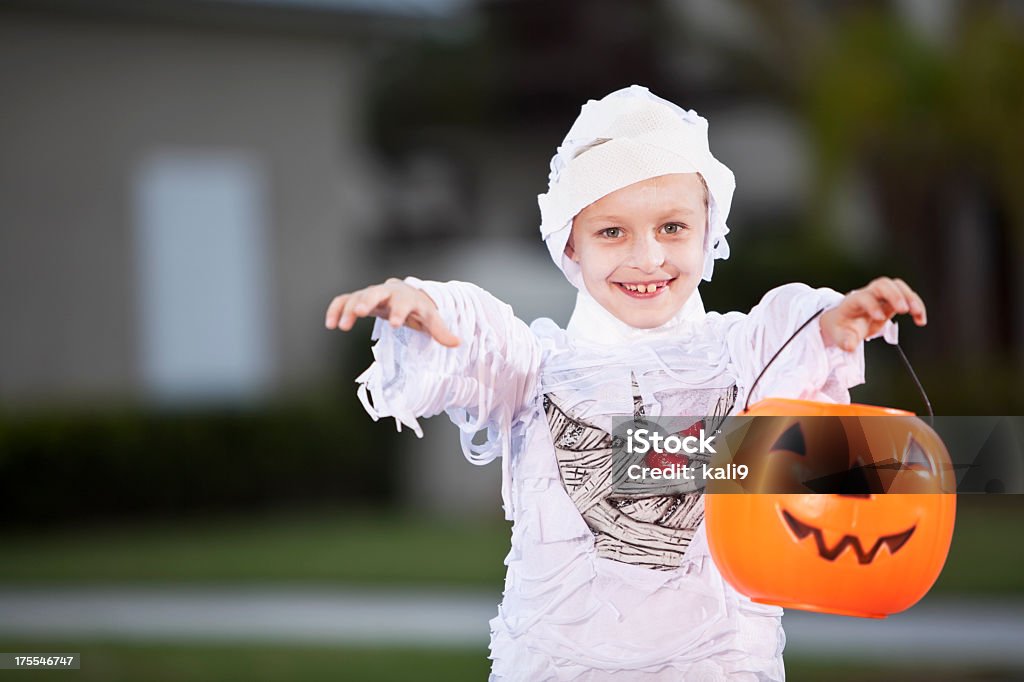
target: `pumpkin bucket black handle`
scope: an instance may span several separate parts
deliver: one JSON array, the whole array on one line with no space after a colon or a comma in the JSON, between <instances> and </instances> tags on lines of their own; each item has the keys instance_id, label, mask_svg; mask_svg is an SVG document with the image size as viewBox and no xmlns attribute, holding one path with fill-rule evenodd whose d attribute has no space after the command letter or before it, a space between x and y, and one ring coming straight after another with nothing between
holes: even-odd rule
<instances>
[{"instance_id":1,"label":"pumpkin bucket black handle","mask_svg":"<svg viewBox=\"0 0 1024 682\"><path fill-rule=\"evenodd\" d=\"M750 400L758 383L780 354L799 333L824 312L827 308L822 308L815 313L798 328L773 355L754 381L747 395L744 411L749 410ZM910 375L923 399L929 416L929 423L934 425L934 414L932 406L925 390L901 346L897 343L894 345L903 363Z\"/></svg>"}]
</instances>

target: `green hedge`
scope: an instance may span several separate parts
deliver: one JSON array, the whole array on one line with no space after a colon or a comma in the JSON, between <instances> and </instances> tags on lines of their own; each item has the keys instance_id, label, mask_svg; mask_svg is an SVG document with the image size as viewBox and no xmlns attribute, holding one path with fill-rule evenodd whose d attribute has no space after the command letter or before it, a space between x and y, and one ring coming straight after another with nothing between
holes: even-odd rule
<instances>
[{"instance_id":1,"label":"green hedge","mask_svg":"<svg viewBox=\"0 0 1024 682\"><path fill-rule=\"evenodd\" d=\"M23 415L0 415L0 527L58 523L94 518L192 514L224 509L270 508L281 505L392 502L395 497L397 472L395 429L388 423L373 424L354 400L334 400L316 403L270 406L257 409L179 412L130 411Z\"/></svg>"}]
</instances>

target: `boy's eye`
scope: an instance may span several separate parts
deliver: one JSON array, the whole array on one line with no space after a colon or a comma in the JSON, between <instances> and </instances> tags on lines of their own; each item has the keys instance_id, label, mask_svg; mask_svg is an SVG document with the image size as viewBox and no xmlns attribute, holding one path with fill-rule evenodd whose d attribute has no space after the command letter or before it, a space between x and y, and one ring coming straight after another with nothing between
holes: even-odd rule
<instances>
[{"instance_id":1,"label":"boy's eye","mask_svg":"<svg viewBox=\"0 0 1024 682\"><path fill-rule=\"evenodd\" d=\"M616 238L621 236L622 230L618 227L609 227L602 230L598 233L605 237Z\"/></svg>"}]
</instances>

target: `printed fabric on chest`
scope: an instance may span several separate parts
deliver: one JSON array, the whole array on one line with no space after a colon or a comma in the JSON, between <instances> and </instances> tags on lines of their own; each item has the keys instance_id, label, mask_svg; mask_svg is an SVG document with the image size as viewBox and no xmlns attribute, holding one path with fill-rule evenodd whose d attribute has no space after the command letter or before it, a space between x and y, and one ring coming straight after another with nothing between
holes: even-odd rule
<instances>
[{"instance_id":1,"label":"printed fabric on chest","mask_svg":"<svg viewBox=\"0 0 1024 682\"><path fill-rule=\"evenodd\" d=\"M622 475L616 468L612 433L575 413L557 393L544 393L543 403L563 487L594 535L596 552L600 557L651 569L669 571L678 568L703 517L704 509L702 489L666 494L626 495L615 492L615 475ZM737 392L735 383L724 386L663 391L657 395L659 411L664 415L700 417L692 427L714 430L734 408ZM638 425L646 423L648 411L638 389L636 377L632 375L633 419ZM653 459L648 462L655 466L665 461Z\"/></svg>"}]
</instances>

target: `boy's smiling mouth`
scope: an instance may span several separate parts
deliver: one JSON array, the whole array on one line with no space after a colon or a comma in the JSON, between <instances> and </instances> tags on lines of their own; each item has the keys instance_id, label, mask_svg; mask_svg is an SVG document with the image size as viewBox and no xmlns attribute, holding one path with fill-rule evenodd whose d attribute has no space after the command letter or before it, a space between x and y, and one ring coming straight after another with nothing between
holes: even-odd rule
<instances>
[{"instance_id":1,"label":"boy's smiling mouth","mask_svg":"<svg viewBox=\"0 0 1024 682\"><path fill-rule=\"evenodd\" d=\"M649 282L614 282L621 291L633 298L652 298L659 295L668 288L675 278Z\"/></svg>"}]
</instances>

